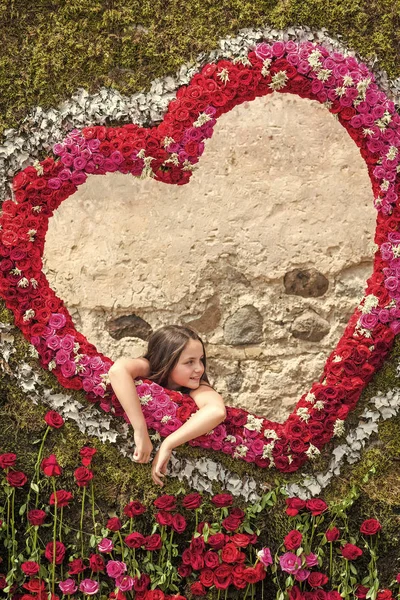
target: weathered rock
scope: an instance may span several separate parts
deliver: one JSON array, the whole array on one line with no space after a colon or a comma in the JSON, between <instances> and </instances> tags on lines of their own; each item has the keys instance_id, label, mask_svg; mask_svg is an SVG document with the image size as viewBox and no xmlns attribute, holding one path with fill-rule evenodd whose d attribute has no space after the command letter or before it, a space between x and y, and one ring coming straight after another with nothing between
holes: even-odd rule
<instances>
[{"instance_id":1,"label":"weathered rock","mask_svg":"<svg viewBox=\"0 0 400 600\"><path fill-rule=\"evenodd\" d=\"M220 321L221 316L221 312L219 304L219 299L217 296L213 296L209 304L206 308L204 312L199 318L187 321L187 325L191 326L197 331L201 334L206 333L212 332L218 325Z\"/></svg>"},{"instance_id":2,"label":"weathered rock","mask_svg":"<svg viewBox=\"0 0 400 600\"><path fill-rule=\"evenodd\" d=\"M307 311L295 319L291 327L291 333L295 338L307 341L317 342L323 339L330 331L330 323L313 311Z\"/></svg>"},{"instance_id":3,"label":"weathered rock","mask_svg":"<svg viewBox=\"0 0 400 600\"><path fill-rule=\"evenodd\" d=\"M243 382L243 373L238 369L233 373L227 374L225 377L225 381L228 391L232 393L236 393L239 392L242 386Z\"/></svg>"},{"instance_id":4,"label":"weathered rock","mask_svg":"<svg viewBox=\"0 0 400 600\"><path fill-rule=\"evenodd\" d=\"M284 277L284 285L286 294L295 295L305 297L316 297L323 296L328 289L329 283L328 279L321 273L314 268L308 269L295 269L286 273Z\"/></svg>"},{"instance_id":5,"label":"weathered rock","mask_svg":"<svg viewBox=\"0 0 400 600\"><path fill-rule=\"evenodd\" d=\"M127 337L134 337L147 340L152 332L151 326L143 319L133 314L129 315L124 315L113 320L106 322L105 326L111 337L117 340Z\"/></svg>"},{"instance_id":6,"label":"weathered rock","mask_svg":"<svg viewBox=\"0 0 400 600\"><path fill-rule=\"evenodd\" d=\"M247 305L240 308L227 319L224 325L224 338L228 344L236 345L255 344L263 342L263 334L262 330L263 326L263 318L260 312L252 305Z\"/></svg>"}]
</instances>

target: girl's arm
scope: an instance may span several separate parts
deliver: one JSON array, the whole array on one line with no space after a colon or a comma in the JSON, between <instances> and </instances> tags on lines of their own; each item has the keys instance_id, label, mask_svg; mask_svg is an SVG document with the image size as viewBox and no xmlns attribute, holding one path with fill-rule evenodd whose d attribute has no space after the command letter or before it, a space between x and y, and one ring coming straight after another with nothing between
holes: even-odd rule
<instances>
[{"instance_id":1,"label":"girl's arm","mask_svg":"<svg viewBox=\"0 0 400 600\"><path fill-rule=\"evenodd\" d=\"M215 391L202 384L198 389L192 391L190 395L194 400L199 408L181 427L164 439L153 461L152 470L152 475L153 481L162 487L164 483L160 480L165 476L167 465L173 449L186 442L209 432L219 424L226 418L226 411L222 397Z\"/></svg>"},{"instance_id":2,"label":"girl's arm","mask_svg":"<svg viewBox=\"0 0 400 600\"><path fill-rule=\"evenodd\" d=\"M135 384L134 379L138 377L146 377L150 374L149 364L147 360L143 358L132 359L118 358L109 370L109 376L112 387L134 430L134 438L136 447L133 458L136 462L148 464L153 447L148 433L147 426L141 407Z\"/></svg>"}]
</instances>

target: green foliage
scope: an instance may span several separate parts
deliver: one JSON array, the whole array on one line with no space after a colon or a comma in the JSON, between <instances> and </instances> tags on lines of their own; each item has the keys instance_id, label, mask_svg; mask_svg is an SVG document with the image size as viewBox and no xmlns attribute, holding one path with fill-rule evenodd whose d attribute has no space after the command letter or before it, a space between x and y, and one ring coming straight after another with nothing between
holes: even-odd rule
<instances>
[{"instance_id":1,"label":"green foliage","mask_svg":"<svg viewBox=\"0 0 400 600\"><path fill-rule=\"evenodd\" d=\"M0 59L0 132L9 127L16 127L32 107L39 105L46 109L52 106L56 107L80 86L93 93L102 86L112 87L127 95L147 88L154 78L175 73L183 63L193 60L201 53L213 50L221 37L235 36L240 29L268 25L278 29L299 24L319 29L326 28L331 36L342 36L343 42L367 59L376 55L392 79L400 73L397 57L397 50L400 38L399 28L400 0L367 1L321 0L263 0L258 2L194 0L186 3L177 1L99 0L41 1L29 4L21 0L0 2L0 30L2 42L2 51Z\"/></svg>"}]
</instances>

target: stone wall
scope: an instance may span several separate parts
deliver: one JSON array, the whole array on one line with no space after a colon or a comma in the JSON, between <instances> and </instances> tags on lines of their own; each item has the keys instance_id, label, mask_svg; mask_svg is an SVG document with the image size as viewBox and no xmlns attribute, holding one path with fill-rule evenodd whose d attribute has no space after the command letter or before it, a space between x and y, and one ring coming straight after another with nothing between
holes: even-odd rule
<instances>
[{"instance_id":1,"label":"stone wall","mask_svg":"<svg viewBox=\"0 0 400 600\"><path fill-rule=\"evenodd\" d=\"M117 174L89 178L75 196L63 204L51 220L46 242L45 271L51 284L66 303L77 326L98 349L114 359L121 355L137 356L144 352L148 333L166 323L192 324L206 341L211 379L229 404L239 406L278 421L284 419L297 399L320 375L325 359L338 341L348 319L363 294L365 282L372 270L372 245L375 217L368 173L357 148L336 119L318 103L278 93L237 107L218 121L213 138L208 141L199 166L188 185L177 187Z\"/></svg>"}]
</instances>

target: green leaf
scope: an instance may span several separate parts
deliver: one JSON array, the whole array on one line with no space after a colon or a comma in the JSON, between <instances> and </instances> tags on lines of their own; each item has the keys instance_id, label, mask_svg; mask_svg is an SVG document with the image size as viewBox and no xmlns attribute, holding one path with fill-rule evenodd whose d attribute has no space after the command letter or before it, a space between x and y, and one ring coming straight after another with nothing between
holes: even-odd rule
<instances>
[{"instance_id":1,"label":"green leaf","mask_svg":"<svg viewBox=\"0 0 400 600\"><path fill-rule=\"evenodd\" d=\"M26 509L26 504L22 504L19 510L19 515L21 516L25 513Z\"/></svg>"},{"instance_id":2,"label":"green leaf","mask_svg":"<svg viewBox=\"0 0 400 600\"><path fill-rule=\"evenodd\" d=\"M39 488L37 484L33 482L31 482L30 486L32 490L36 492L37 493L39 493Z\"/></svg>"}]
</instances>

